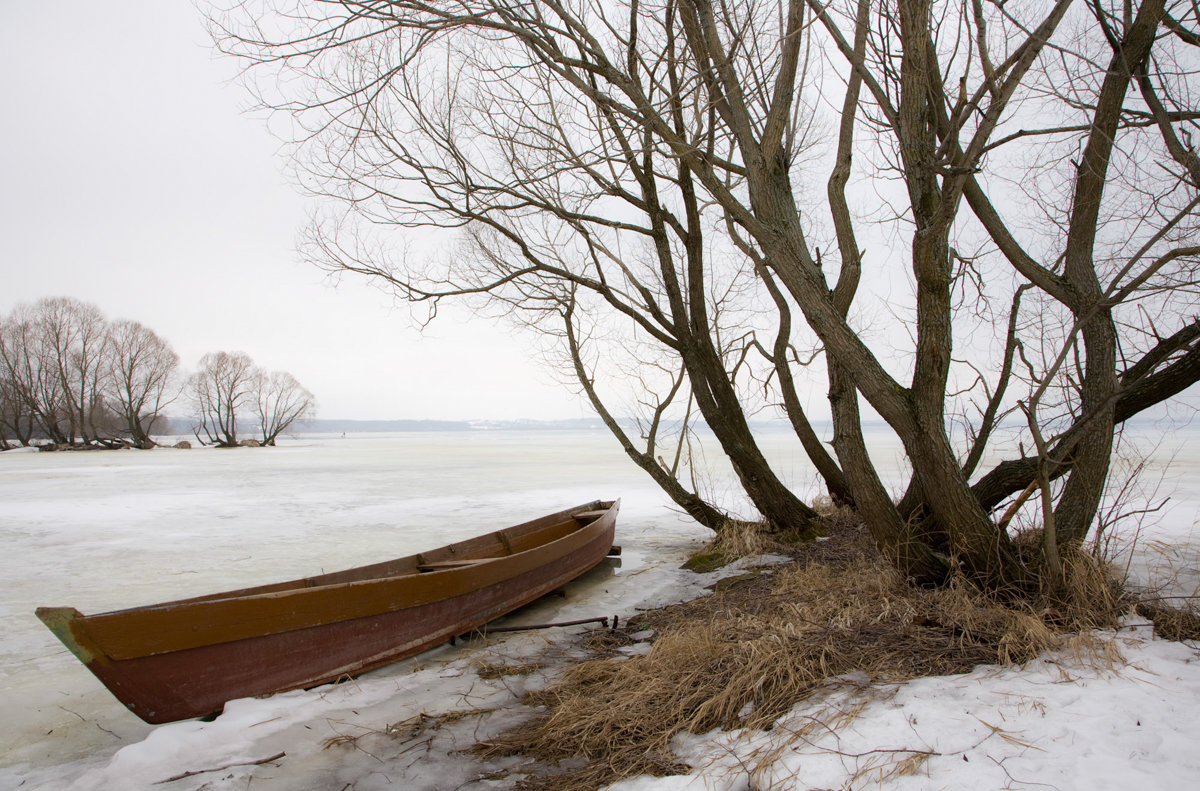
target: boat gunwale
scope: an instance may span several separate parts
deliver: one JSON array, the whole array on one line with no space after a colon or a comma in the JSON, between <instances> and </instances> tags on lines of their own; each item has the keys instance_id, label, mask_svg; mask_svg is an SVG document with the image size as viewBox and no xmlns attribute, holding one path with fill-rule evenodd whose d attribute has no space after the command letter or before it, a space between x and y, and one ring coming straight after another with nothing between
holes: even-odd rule
<instances>
[{"instance_id":1,"label":"boat gunwale","mask_svg":"<svg viewBox=\"0 0 1200 791\"><path fill-rule=\"evenodd\" d=\"M385 582L402 579L429 579L436 575L447 575L476 570L481 565L520 559L570 538L590 526L590 522L561 536L505 556L497 556L479 559L470 565L443 568L427 571L416 570L321 585L298 585L292 588L256 593L241 593L237 591L214 594L209 596L140 606L122 610L84 615L85 619L102 618L130 613L147 612L169 608L176 610L198 608L204 605L232 601L243 601L268 600L301 595L316 595L330 592L334 589L378 585ZM303 583L312 578L299 578L275 584ZM397 562L418 556L412 554L386 562ZM356 570L352 568L335 573L343 573ZM551 527L567 523L565 522L547 525Z\"/></svg>"},{"instance_id":2,"label":"boat gunwale","mask_svg":"<svg viewBox=\"0 0 1200 791\"><path fill-rule=\"evenodd\" d=\"M528 529L529 532L569 521L576 514L600 506L607 513L620 502L595 500L590 502L528 521L427 550L378 562L320 574L186 598L80 615L85 620L105 618L149 611L240 599L250 600L306 592L326 591L335 587L413 577L421 577L476 568L477 564L460 569L450 568L422 572L414 565L414 572L395 573L331 583L312 585L310 581L404 562L449 551L452 555L456 548L463 547L485 536ZM569 537L569 534L507 555L490 557L480 561L503 560L521 556Z\"/></svg>"}]
</instances>

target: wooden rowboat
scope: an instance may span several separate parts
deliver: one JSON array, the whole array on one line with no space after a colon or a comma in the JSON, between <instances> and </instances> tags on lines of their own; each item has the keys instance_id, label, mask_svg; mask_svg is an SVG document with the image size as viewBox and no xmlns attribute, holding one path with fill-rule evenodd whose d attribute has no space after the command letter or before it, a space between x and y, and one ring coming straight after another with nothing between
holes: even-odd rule
<instances>
[{"instance_id":1,"label":"wooden rowboat","mask_svg":"<svg viewBox=\"0 0 1200 791\"><path fill-rule=\"evenodd\" d=\"M228 700L316 686L367 671L421 652L474 629L552 591L597 565L611 551L619 502L596 501L528 522L419 554L339 572L188 599L92 615L61 607L38 608L37 615L130 711L150 723L162 723L218 713Z\"/></svg>"}]
</instances>

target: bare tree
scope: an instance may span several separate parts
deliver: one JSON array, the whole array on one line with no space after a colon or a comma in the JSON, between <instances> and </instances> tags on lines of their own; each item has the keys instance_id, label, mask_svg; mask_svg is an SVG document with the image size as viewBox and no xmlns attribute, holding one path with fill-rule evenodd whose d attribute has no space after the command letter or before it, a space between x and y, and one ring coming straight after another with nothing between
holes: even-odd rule
<instances>
[{"instance_id":1,"label":"bare tree","mask_svg":"<svg viewBox=\"0 0 1200 791\"><path fill-rule=\"evenodd\" d=\"M315 414L316 403L313 394L301 385L292 374L280 371L260 374L255 384L255 395L249 406L260 425L262 444L272 446L276 444L276 438L298 421L311 417Z\"/></svg>"},{"instance_id":2,"label":"bare tree","mask_svg":"<svg viewBox=\"0 0 1200 791\"><path fill-rule=\"evenodd\" d=\"M343 199L346 213L313 231L312 255L324 267L381 279L414 303L465 298L571 345L572 327L614 325L680 363L696 408L724 450L749 498L773 528L804 527L813 514L770 468L749 425L751 382L782 407L831 492L859 508L881 551L913 578L938 582L957 569L994 588L1037 586L1047 558L1019 556L997 511L1038 490L1054 541L1078 544L1095 522L1118 424L1200 380L1200 327L1195 319L1200 162L1191 144L1200 113L1193 90L1200 12L1194 4L1162 0L1059 0L1048 4L875 0L559 4L479 0L361 2L250 3L214 23L221 46L257 66L261 101L298 119L302 173L313 191ZM459 228L471 255L392 260L369 229ZM914 474L898 502L882 481L862 431L866 405L899 436ZM819 360L825 372L836 459L827 454L803 407ZM1013 457L979 474L983 451L999 447ZM585 391L592 375L573 348L567 354ZM882 333L864 325L870 315L894 317Z\"/></svg>"},{"instance_id":3,"label":"bare tree","mask_svg":"<svg viewBox=\"0 0 1200 791\"><path fill-rule=\"evenodd\" d=\"M111 351L109 358L110 369L108 379L111 406L120 418L124 430L136 447L149 448L155 445L149 434L166 407L178 397L179 387L175 381L180 359L168 343L151 330L138 322L123 320L113 323L109 328Z\"/></svg>"},{"instance_id":4,"label":"bare tree","mask_svg":"<svg viewBox=\"0 0 1200 791\"><path fill-rule=\"evenodd\" d=\"M27 399L8 364L8 360L12 352L11 343L16 337L9 331L12 325L6 320L0 320L0 450L9 450L14 442L27 447L30 443L35 427L34 417L28 406Z\"/></svg>"},{"instance_id":5,"label":"bare tree","mask_svg":"<svg viewBox=\"0 0 1200 791\"><path fill-rule=\"evenodd\" d=\"M26 316L28 308L17 308L12 315L0 323L0 430L6 447L10 438L28 447L39 422L35 397L36 389L33 385L36 377L28 355L30 340L30 326Z\"/></svg>"},{"instance_id":6,"label":"bare tree","mask_svg":"<svg viewBox=\"0 0 1200 791\"><path fill-rule=\"evenodd\" d=\"M20 390L15 382L0 369L0 449L9 449L13 441L22 446L29 446L32 442L37 426L34 416L29 410Z\"/></svg>"},{"instance_id":7,"label":"bare tree","mask_svg":"<svg viewBox=\"0 0 1200 791\"><path fill-rule=\"evenodd\" d=\"M82 436L89 440L93 421L102 406L98 390L98 358L104 347L102 317L97 324L98 309L64 297L17 306L0 328L0 362L5 373L14 408L14 420L33 423L24 433L30 438L36 433L58 445L71 445Z\"/></svg>"},{"instance_id":8,"label":"bare tree","mask_svg":"<svg viewBox=\"0 0 1200 791\"><path fill-rule=\"evenodd\" d=\"M50 370L43 374L57 379L66 419L66 438L69 444L79 439L86 444L101 439L104 404L103 394L110 369L107 360L109 348L106 321L98 306L67 297L40 299L34 306L43 350L42 365Z\"/></svg>"},{"instance_id":9,"label":"bare tree","mask_svg":"<svg viewBox=\"0 0 1200 791\"><path fill-rule=\"evenodd\" d=\"M0 371L0 450L7 450L13 447L12 441L18 439L15 428L20 425L20 419L21 411L11 381L4 373Z\"/></svg>"},{"instance_id":10,"label":"bare tree","mask_svg":"<svg viewBox=\"0 0 1200 791\"><path fill-rule=\"evenodd\" d=\"M249 356L241 352L222 352L206 353L199 362L198 369L188 379L188 389L193 401L197 423L194 428L194 434L200 443L231 447L238 446L238 417L254 404L257 381L261 375Z\"/></svg>"}]
</instances>

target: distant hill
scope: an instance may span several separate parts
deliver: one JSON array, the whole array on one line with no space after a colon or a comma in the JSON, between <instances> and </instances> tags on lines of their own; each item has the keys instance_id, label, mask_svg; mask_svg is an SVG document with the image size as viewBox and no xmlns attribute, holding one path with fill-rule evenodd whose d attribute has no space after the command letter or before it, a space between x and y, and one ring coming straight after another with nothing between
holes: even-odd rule
<instances>
[{"instance_id":1,"label":"distant hill","mask_svg":"<svg viewBox=\"0 0 1200 791\"><path fill-rule=\"evenodd\" d=\"M363 433L521 430L605 430L604 424L596 417L564 420L483 420L455 421L410 419L388 420L361 420L317 419L298 423L287 433ZM191 433L192 421L186 418L169 418L167 434L186 435ZM239 433L251 437L257 429L256 425L239 422Z\"/></svg>"},{"instance_id":2,"label":"distant hill","mask_svg":"<svg viewBox=\"0 0 1200 791\"><path fill-rule=\"evenodd\" d=\"M527 419L494 421L490 420L453 421L404 419L400 420L353 420L319 419L297 424L296 432L305 433L443 431L514 430L581 430L604 429L604 424L597 418L540 421Z\"/></svg>"}]
</instances>

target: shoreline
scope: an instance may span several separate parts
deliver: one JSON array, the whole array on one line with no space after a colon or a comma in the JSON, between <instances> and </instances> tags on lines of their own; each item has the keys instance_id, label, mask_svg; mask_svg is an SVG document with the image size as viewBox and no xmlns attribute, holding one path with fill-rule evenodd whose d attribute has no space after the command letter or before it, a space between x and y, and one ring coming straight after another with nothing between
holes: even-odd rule
<instances>
[{"instance_id":1,"label":"shoreline","mask_svg":"<svg viewBox=\"0 0 1200 791\"><path fill-rule=\"evenodd\" d=\"M711 620L713 601L725 608L730 598L752 608L764 598L764 583L797 567L797 559L761 555L703 574L657 566L640 574L671 578L655 607L634 605L618 637L606 629L523 632L472 638L342 684L255 700L234 701L212 722L189 721L155 728L145 739L125 745L106 761L96 761L70 782L71 789L138 788L235 788L322 789L349 776L345 789L381 788L402 778L406 788L485 788L601 788L634 791L696 787L734 789L751 776L778 777L810 770L794 761L797 747L828 776L834 757L846 762L845 740L863 738L861 730L905 700L904 708L921 707L930 723L945 701L920 690L937 689L960 698L990 684L1015 689L1066 689L1108 684L1123 699L1156 689L1167 699L1175 695L1145 674L1188 667L1187 685L1193 696L1175 702L1181 708L1200 702L1200 650L1154 638L1145 622L1127 618L1119 630L1099 637L1125 653L1124 662L1104 664L1057 650L1018 665L979 664L963 674L922 676L909 681L880 683L854 673L821 684L816 696L798 702L768 729L737 727L673 737L662 769L681 771L694 762L692 773L659 777L638 774L607 785L576 784L572 779L580 763L494 749L480 758L480 743L498 743L546 712L539 706L556 682L601 657L623 664L649 655L666 617L685 627ZM931 781L949 767L955 771L941 781L956 784L973 757L1030 762L1030 751L1014 717L1023 704L1008 712L1002 726L974 728L970 745L954 750L904 743L879 752L882 742L862 751L889 759L843 767L842 784L876 776L882 787L913 788L905 779ZM530 622L593 610L616 577L601 571L564 600L541 600L505 620ZM187 740L192 758L181 771L167 774L174 762L162 758L165 747ZM831 751L816 733L796 738L793 722L822 723L820 730L838 746ZM809 553L837 563L846 560L845 548L826 541ZM1181 778L1200 777L1200 763L1185 761L1166 770ZM23 788L58 787L29 775ZM1183 723L1171 736L1182 737L1188 729Z\"/></svg>"}]
</instances>

